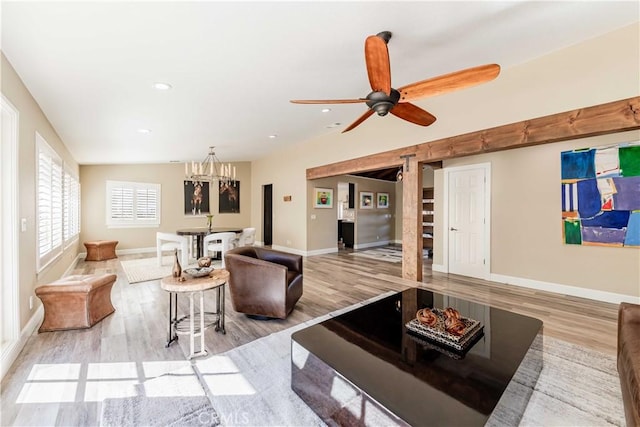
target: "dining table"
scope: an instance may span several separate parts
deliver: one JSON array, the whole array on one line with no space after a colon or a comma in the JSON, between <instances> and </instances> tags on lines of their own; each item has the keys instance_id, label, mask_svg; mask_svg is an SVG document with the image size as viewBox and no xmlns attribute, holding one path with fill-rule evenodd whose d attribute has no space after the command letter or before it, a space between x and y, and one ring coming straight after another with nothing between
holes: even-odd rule
<instances>
[{"instance_id":1,"label":"dining table","mask_svg":"<svg viewBox=\"0 0 640 427\"><path fill-rule=\"evenodd\" d=\"M185 228L176 230L176 234L181 235L186 235L195 237L196 241L197 253L197 258L201 258L204 252L203 243L204 237L210 234L215 233L232 232L237 234L243 231L243 227L214 227L210 228L206 227L193 227L191 228Z\"/></svg>"}]
</instances>

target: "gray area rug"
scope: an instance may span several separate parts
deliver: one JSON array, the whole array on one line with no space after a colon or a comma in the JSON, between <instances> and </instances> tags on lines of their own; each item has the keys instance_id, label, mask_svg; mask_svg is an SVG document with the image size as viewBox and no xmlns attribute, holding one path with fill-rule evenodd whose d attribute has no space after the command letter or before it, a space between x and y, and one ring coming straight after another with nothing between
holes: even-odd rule
<instances>
[{"instance_id":1,"label":"gray area rug","mask_svg":"<svg viewBox=\"0 0 640 427\"><path fill-rule=\"evenodd\" d=\"M173 402L142 398L105 400L103 404L102 426L149 425L197 425L292 426L316 426L325 424L291 389L290 337L293 332L393 293L389 293L254 341L224 353L197 360L189 367L193 372L182 371L185 375L194 373L208 399L208 405L193 384L176 388L176 376L165 375L146 382L144 389L152 393L154 382L162 390L173 388L174 397L190 392L194 397L177 399ZM531 385L526 379L513 382L515 398L532 394L524 414L518 424L522 426L624 426L625 422L618 376L614 357L546 336L542 348L533 346L532 351L543 352L544 367L531 394ZM516 425L515 421L493 416L487 424L497 426ZM177 417L164 418L166 412L181 414Z\"/></svg>"},{"instance_id":2,"label":"gray area rug","mask_svg":"<svg viewBox=\"0 0 640 427\"><path fill-rule=\"evenodd\" d=\"M192 426L196 425L207 426L214 426L220 424L219 416L213 407L203 388L202 383L190 364L179 369L135 385L135 396L118 398L110 398L102 400L101 426L115 427L136 426Z\"/></svg>"}]
</instances>

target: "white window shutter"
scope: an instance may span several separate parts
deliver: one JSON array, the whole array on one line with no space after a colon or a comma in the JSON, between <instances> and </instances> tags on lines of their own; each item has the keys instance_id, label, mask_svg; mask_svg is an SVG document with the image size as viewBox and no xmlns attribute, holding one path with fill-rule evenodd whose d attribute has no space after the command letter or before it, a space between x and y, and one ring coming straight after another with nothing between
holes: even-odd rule
<instances>
[{"instance_id":1,"label":"white window shutter","mask_svg":"<svg viewBox=\"0 0 640 427\"><path fill-rule=\"evenodd\" d=\"M107 226L112 227L136 227L159 226L160 222L160 184L107 181Z\"/></svg>"}]
</instances>

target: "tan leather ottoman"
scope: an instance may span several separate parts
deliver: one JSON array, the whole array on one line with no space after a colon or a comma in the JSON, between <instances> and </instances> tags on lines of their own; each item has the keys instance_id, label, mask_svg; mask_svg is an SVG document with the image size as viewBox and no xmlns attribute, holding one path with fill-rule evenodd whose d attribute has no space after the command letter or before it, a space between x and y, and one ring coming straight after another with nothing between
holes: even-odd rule
<instances>
[{"instance_id":1,"label":"tan leather ottoman","mask_svg":"<svg viewBox=\"0 0 640 427\"><path fill-rule=\"evenodd\" d=\"M117 257L115 250L116 246L119 242L111 240L102 240L98 241L93 241L85 242L84 245L87 249L87 253L85 261L99 261L112 259Z\"/></svg>"},{"instance_id":2,"label":"tan leather ottoman","mask_svg":"<svg viewBox=\"0 0 640 427\"><path fill-rule=\"evenodd\" d=\"M73 275L62 278L52 283L36 287L35 292L44 304L44 320L38 332L74 329L89 328L115 311L111 301L111 289L117 278L116 274L105 274L101 275Z\"/></svg>"}]
</instances>

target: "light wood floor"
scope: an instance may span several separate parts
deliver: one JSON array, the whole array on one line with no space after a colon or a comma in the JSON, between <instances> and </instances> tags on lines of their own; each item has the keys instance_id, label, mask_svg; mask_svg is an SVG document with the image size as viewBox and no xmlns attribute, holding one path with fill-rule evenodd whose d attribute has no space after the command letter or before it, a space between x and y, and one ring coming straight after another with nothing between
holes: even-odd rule
<instances>
[{"instance_id":1,"label":"light wood floor","mask_svg":"<svg viewBox=\"0 0 640 427\"><path fill-rule=\"evenodd\" d=\"M184 337L166 349L168 295L160 289L158 280L129 285L117 259L100 262L79 262L73 274L113 272L119 275L111 293L116 312L89 330L41 333L33 335L1 384L1 408L0 425L98 425L100 420L100 404L98 400L87 401L87 365L99 363L135 363L140 372L142 363L157 361L184 361L189 340ZM392 290L400 291L410 287L421 286L432 290L538 318L544 321L544 334L582 345L609 354L616 354L617 305L432 272L426 267L422 284L401 279L401 265L351 256L348 251L335 254L307 257L304 261L304 293L292 314L285 320L256 321L234 312L227 292L226 336L207 330L206 342L209 353L220 353L253 340ZM180 311L185 313L187 298L181 298ZM127 255L119 259L139 258L146 255ZM207 293L211 305L214 292Z\"/></svg>"}]
</instances>

